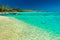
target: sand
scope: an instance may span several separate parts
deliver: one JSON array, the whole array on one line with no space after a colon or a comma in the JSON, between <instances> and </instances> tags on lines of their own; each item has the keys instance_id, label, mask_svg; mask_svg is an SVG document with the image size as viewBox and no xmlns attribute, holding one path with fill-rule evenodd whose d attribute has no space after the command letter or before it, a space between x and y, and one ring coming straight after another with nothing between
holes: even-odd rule
<instances>
[{"instance_id":1,"label":"sand","mask_svg":"<svg viewBox=\"0 0 60 40\"><path fill-rule=\"evenodd\" d=\"M55 40L57 38L53 38L52 33L48 32L45 30L41 28L36 27L23 22L24 21L19 21L16 19L9 17L4 16L0 16L0 40Z\"/></svg>"}]
</instances>

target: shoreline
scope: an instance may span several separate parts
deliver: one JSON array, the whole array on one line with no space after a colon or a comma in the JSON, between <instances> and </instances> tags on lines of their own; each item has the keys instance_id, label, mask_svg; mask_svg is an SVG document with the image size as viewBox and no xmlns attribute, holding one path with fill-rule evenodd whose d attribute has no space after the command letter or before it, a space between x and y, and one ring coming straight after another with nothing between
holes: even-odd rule
<instances>
[{"instance_id":1,"label":"shoreline","mask_svg":"<svg viewBox=\"0 0 60 40\"><path fill-rule=\"evenodd\" d=\"M46 32L46 30L32 26L21 21L16 20L18 19L15 20L15 18L12 18L4 16L0 16L0 37L1 35L0 40L5 40L3 39L8 40L32 40L30 39L34 40L38 40L36 39L41 40L52 40L53 35L50 33ZM55 39L55 38L54 37L54 39Z\"/></svg>"}]
</instances>

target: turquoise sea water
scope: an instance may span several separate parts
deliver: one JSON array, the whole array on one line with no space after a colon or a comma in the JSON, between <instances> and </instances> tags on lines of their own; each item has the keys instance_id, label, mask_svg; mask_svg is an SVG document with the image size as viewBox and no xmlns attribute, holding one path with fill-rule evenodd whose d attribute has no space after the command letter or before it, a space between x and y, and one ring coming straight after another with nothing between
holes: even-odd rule
<instances>
[{"instance_id":1,"label":"turquoise sea water","mask_svg":"<svg viewBox=\"0 0 60 40\"><path fill-rule=\"evenodd\" d=\"M16 18L16 19L24 21L26 23L36 26L36 27L45 29L45 30L53 32L53 33L58 35L59 34L60 36L60 13L55 12L57 13L51 12L21 12L17 14L21 14L19 15L12 15L12 17Z\"/></svg>"}]
</instances>

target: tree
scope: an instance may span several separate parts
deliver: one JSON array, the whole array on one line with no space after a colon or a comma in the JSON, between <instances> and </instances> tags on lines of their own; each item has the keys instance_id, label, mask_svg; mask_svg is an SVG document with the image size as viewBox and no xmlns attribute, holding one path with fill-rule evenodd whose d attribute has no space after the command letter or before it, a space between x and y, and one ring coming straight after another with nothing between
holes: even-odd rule
<instances>
[{"instance_id":1,"label":"tree","mask_svg":"<svg viewBox=\"0 0 60 40\"><path fill-rule=\"evenodd\" d=\"M0 4L0 11L3 12L4 8L4 7L5 6Z\"/></svg>"}]
</instances>

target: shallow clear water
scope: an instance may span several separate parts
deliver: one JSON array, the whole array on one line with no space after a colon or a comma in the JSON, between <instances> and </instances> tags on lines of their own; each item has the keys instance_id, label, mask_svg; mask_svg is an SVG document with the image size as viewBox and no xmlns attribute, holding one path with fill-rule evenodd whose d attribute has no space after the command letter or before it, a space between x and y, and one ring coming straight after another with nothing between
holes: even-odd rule
<instances>
[{"instance_id":1,"label":"shallow clear water","mask_svg":"<svg viewBox=\"0 0 60 40\"><path fill-rule=\"evenodd\" d=\"M55 34L59 34L60 36L60 13L55 12L57 13L51 12L23 12L21 13L21 12L17 14L21 14L20 15L14 15L13 17L19 20L21 20L25 22L26 23L36 26L36 27L45 29L45 30L53 32Z\"/></svg>"}]
</instances>

